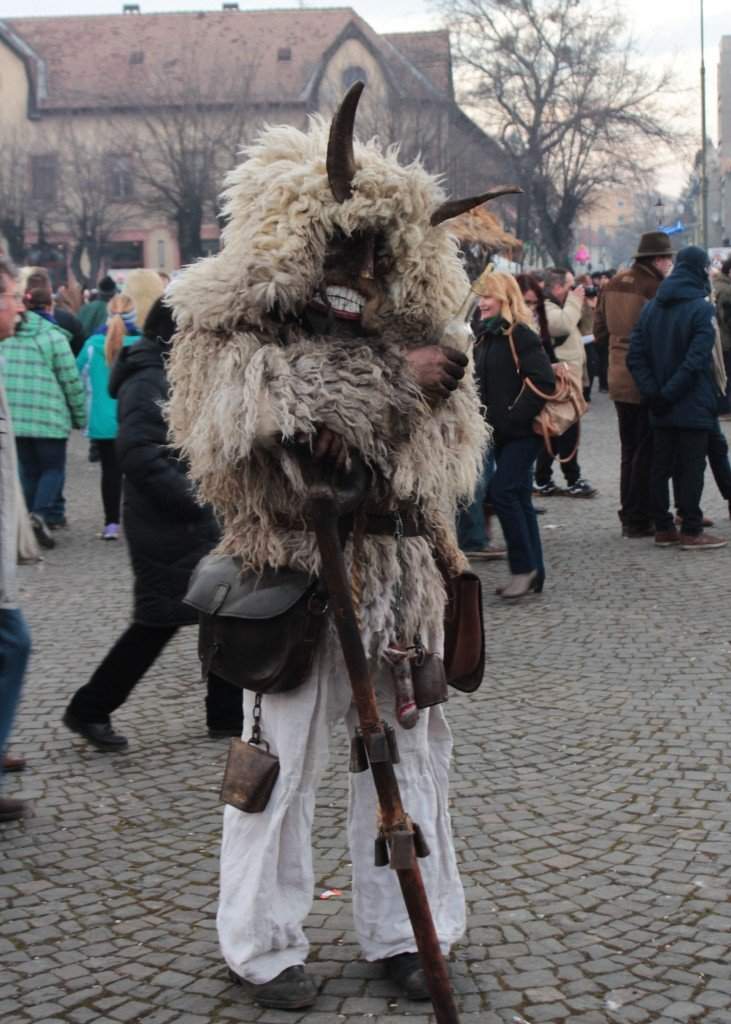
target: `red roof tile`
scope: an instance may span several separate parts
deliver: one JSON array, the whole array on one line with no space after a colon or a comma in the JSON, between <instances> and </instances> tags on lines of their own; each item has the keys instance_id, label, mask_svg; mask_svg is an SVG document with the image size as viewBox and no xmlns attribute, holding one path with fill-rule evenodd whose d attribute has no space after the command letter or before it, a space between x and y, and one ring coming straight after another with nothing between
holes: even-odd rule
<instances>
[{"instance_id":1,"label":"red roof tile","mask_svg":"<svg viewBox=\"0 0 731 1024\"><path fill-rule=\"evenodd\" d=\"M410 33L381 37L349 7L342 8L142 14L16 18L5 21L46 63L47 95L40 98L40 109L49 111L73 108L102 108L149 100L149 82L167 73L169 78L196 74L211 90L212 101L235 100L245 87L247 103L306 103L324 54L346 30L358 33L381 54L399 89L410 96L433 95L434 89L450 96L448 33ZM279 60L278 52L289 47L291 60Z\"/></svg>"}]
</instances>

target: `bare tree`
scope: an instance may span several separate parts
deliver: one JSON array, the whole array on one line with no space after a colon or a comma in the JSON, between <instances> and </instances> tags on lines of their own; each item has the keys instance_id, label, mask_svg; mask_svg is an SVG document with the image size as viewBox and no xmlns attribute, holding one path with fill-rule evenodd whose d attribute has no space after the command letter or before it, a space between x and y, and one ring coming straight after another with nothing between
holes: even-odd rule
<instances>
[{"instance_id":1,"label":"bare tree","mask_svg":"<svg viewBox=\"0 0 731 1024\"><path fill-rule=\"evenodd\" d=\"M77 281L96 281L114 235L131 221L134 215L133 199L134 179L128 157L117 152L118 144L113 132L87 132L71 121L55 137L55 148L59 163L59 177L57 197L53 206L54 225L71 238L71 265Z\"/></svg>"},{"instance_id":2,"label":"bare tree","mask_svg":"<svg viewBox=\"0 0 731 1024\"><path fill-rule=\"evenodd\" d=\"M475 105L480 120L501 145L516 180L526 192L519 205L518 236L537 241L557 265L569 264L577 215L589 208L598 193L643 175L658 158L658 150L677 139L660 109L660 96L670 88L670 71L654 76L636 65L633 43L626 33L624 18L616 9L594 14L576 0L444 0L442 5L454 36L457 58L464 72L465 100Z\"/></svg>"},{"instance_id":3,"label":"bare tree","mask_svg":"<svg viewBox=\"0 0 731 1024\"><path fill-rule=\"evenodd\" d=\"M19 265L25 262L26 248L26 224L29 212L28 205L28 176L25 170L29 160L29 155L17 132L11 132L0 139L0 233L4 238L10 258Z\"/></svg>"},{"instance_id":4,"label":"bare tree","mask_svg":"<svg viewBox=\"0 0 731 1024\"><path fill-rule=\"evenodd\" d=\"M182 264L202 256L202 224L217 217L217 199L223 175L233 165L236 152L247 139L256 122L249 103L254 67L243 67L236 81L221 75L219 68L196 58L196 49L192 39L189 47L182 46L187 59L170 61L161 67L142 70L135 80L135 94L123 99L132 116L122 131L125 149L133 156L137 203L147 211L160 213L175 226Z\"/></svg>"}]
</instances>

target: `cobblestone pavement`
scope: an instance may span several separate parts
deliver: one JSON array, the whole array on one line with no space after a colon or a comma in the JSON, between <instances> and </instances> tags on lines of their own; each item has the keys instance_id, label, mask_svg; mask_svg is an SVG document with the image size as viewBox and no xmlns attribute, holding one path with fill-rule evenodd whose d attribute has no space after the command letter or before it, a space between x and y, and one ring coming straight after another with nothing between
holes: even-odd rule
<instances>
[{"instance_id":1,"label":"cobblestone pavement","mask_svg":"<svg viewBox=\"0 0 731 1024\"><path fill-rule=\"evenodd\" d=\"M621 540L615 515L618 451L613 409L603 394L596 400L583 430L581 466L602 493L596 500L545 498L542 521L549 577L545 594L508 607L492 594L506 567L492 562L483 571L489 650L486 682L475 697L455 696L448 706L456 740L452 798L454 824L469 904L469 931L453 955L462 1024L731 1023L731 807L728 583L731 549L700 554L653 548L651 541ZM143 1021L147 1024L223 1024L229 1022L336 1024L426 1024L434 1019L423 1005L400 1001L375 966L360 963L352 929L345 831L346 748L342 736L321 794L315 829L317 892L338 887L344 896L314 901L309 926L312 970L325 980L317 1007L307 1014L263 1011L227 981L217 948L214 921L221 808L216 800L227 744L207 739L192 630L177 639L114 720L131 741L128 754L95 753L65 731L59 721L65 703L127 621L130 581L124 546L99 542L98 467L85 462L85 442L74 440L68 489L72 527L41 566L22 569L23 604L33 627L34 654L12 748L29 756L26 774L6 777L6 792L33 800L35 817L0 830L0 1020L9 1024L89 1024ZM705 510L717 519L717 532L731 537L727 511L709 477Z\"/></svg>"}]
</instances>

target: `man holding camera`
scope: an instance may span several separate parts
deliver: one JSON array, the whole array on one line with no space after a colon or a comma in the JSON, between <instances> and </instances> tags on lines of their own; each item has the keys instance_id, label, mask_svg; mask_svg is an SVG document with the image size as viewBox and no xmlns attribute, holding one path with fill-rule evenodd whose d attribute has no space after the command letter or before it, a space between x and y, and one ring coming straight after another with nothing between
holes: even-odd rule
<instances>
[{"instance_id":1,"label":"man holding camera","mask_svg":"<svg viewBox=\"0 0 731 1024\"><path fill-rule=\"evenodd\" d=\"M626 364L631 334L646 303L652 299L674 263L670 238L663 231L643 233L631 267L618 273L602 288L594 320L595 345L608 350L608 381L610 398L614 401L617 414L621 448L619 516L624 537L633 538L652 536L654 532L651 514L650 479L652 460L652 435L647 404L642 403L639 390Z\"/></svg>"},{"instance_id":2,"label":"man holding camera","mask_svg":"<svg viewBox=\"0 0 731 1024\"><path fill-rule=\"evenodd\" d=\"M581 331L579 326L584 308L585 290L582 286L576 286L573 272L553 268L546 271L544 289L548 327L557 360L576 366L583 377L586 358ZM587 480L582 478L578 460L579 424L575 423L555 443L556 454L561 461L561 467L567 486L564 493L572 497L591 498L598 492ZM547 496L560 492L552 478L553 456L543 449L537 458L534 493Z\"/></svg>"}]
</instances>

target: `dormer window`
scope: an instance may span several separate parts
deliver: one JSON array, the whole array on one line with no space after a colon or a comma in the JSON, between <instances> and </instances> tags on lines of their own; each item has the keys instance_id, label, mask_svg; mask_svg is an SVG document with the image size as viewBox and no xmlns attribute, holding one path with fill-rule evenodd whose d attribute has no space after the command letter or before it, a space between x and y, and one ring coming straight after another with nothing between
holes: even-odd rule
<instances>
[{"instance_id":1,"label":"dormer window","mask_svg":"<svg viewBox=\"0 0 731 1024\"><path fill-rule=\"evenodd\" d=\"M292 56L290 47L282 47L278 49L277 58L278 62L290 62Z\"/></svg>"},{"instance_id":2,"label":"dormer window","mask_svg":"<svg viewBox=\"0 0 731 1024\"><path fill-rule=\"evenodd\" d=\"M365 69L360 66L354 65L346 68L342 73L341 78L342 85L345 91L358 81L361 81L367 84L368 78Z\"/></svg>"}]
</instances>

